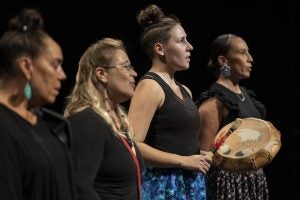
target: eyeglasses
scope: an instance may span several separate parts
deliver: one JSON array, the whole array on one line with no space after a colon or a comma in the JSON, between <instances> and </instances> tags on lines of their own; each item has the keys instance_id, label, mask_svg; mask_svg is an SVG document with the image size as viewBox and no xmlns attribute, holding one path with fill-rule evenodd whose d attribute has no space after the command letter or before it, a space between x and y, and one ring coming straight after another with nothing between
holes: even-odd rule
<instances>
[{"instance_id":1,"label":"eyeglasses","mask_svg":"<svg viewBox=\"0 0 300 200\"><path fill-rule=\"evenodd\" d=\"M109 66L104 67L107 68L113 68L120 67L127 70L128 72L133 71L134 71L134 68L131 63L129 63L125 65L121 65Z\"/></svg>"}]
</instances>

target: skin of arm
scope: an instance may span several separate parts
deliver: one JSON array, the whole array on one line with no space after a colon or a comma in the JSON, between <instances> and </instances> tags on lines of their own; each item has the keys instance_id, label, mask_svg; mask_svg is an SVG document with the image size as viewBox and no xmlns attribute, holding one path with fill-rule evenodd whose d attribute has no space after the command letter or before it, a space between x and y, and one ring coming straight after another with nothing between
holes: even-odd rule
<instances>
[{"instance_id":1,"label":"skin of arm","mask_svg":"<svg viewBox=\"0 0 300 200\"><path fill-rule=\"evenodd\" d=\"M204 102L201 105L198 110L200 115L200 136L199 141L200 145L200 149L204 151L209 151L212 146L213 146L215 137L218 132L222 118L226 112L227 109L225 109L223 103L215 97L211 97L213 98L208 99Z\"/></svg>"},{"instance_id":2,"label":"skin of arm","mask_svg":"<svg viewBox=\"0 0 300 200\"><path fill-rule=\"evenodd\" d=\"M135 139L140 150L146 163L152 166L159 167L179 167L187 169L198 170L204 173L207 171L210 165L211 159L205 156L200 155L182 156L175 154L164 152L154 148L144 143L151 121L154 115L155 111L161 107L164 101L165 96L163 91L159 84L153 80L149 79L144 79L139 83L131 100L128 116L132 126L133 131L135 135Z\"/></svg>"}]
</instances>

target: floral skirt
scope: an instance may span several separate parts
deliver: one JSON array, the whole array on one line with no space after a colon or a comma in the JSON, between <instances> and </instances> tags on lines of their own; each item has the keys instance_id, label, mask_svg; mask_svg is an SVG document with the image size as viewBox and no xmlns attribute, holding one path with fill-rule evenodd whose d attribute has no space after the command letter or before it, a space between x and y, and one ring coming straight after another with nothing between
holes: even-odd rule
<instances>
[{"instance_id":1,"label":"floral skirt","mask_svg":"<svg viewBox=\"0 0 300 200\"><path fill-rule=\"evenodd\" d=\"M205 175L201 173L181 169L173 168L151 168L147 167L143 172L142 179L142 200L205 200L206 196Z\"/></svg>"}]
</instances>

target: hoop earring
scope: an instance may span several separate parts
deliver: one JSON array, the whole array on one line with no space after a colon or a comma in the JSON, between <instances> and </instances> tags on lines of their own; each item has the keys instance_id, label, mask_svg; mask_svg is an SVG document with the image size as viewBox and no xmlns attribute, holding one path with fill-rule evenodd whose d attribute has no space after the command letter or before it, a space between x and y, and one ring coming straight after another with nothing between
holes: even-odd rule
<instances>
[{"instance_id":1,"label":"hoop earring","mask_svg":"<svg viewBox=\"0 0 300 200\"><path fill-rule=\"evenodd\" d=\"M227 78L231 76L231 67L229 65L225 64L220 68L221 74L224 78Z\"/></svg>"},{"instance_id":2,"label":"hoop earring","mask_svg":"<svg viewBox=\"0 0 300 200\"><path fill-rule=\"evenodd\" d=\"M29 81L27 81L24 88L24 96L26 100L30 100L32 97L32 89L30 84Z\"/></svg>"}]
</instances>

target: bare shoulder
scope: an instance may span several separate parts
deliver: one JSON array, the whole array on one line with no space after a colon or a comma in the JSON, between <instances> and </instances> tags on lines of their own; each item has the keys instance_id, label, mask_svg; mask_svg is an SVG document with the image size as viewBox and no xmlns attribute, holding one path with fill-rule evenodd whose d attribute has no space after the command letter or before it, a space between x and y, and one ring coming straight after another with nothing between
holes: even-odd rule
<instances>
[{"instance_id":1,"label":"bare shoulder","mask_svg":"<svg viewBox=\"0 0 300 200\"><path fill-rule=\"evenodd\" d=\"M144 79L140 81L137 86L135 90L135 93L144 92L162 92L163 94L163 91L161 87L155 80L151 79Z\"/></svg>"},{"instance_id":2,"label":"bare shoulder","mask_svg":"<svg viewBox=\"0 0 300 200\"><path fill-rule=\"evenodd\" d=\"M159 84L155 81L151 79L144 79L140 81L136 88L133 96L131 100L132 107L133 106L140 105L142 106L143 105L144 109L146 108L144 105L147 105L148 108L152 107L155 108L160 107L160 105L162 105L165 96L163 90Z\"/></svg>"},{"instance_id":3,"label":"bare shoulder","mask_svg":"<svg viewBox=\"0 0 300 200\"><path fill-rule=\"evenodd\" d=\"M223 108L224 104L223 106L222 100L221 102L218 98L214 97L212 97L208 99L203 102L199 107L199 112L202 114L208 115L221 112Z\"/></svg>"}]
</instances>

